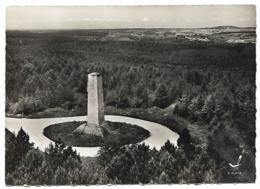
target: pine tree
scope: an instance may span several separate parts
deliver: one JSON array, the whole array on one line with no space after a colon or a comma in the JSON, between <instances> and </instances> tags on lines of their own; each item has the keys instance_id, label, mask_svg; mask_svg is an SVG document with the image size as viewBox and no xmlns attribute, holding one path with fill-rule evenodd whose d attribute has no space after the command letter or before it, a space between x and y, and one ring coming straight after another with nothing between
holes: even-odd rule
<instances>
[{"instance_id":1,"label":"pine tree","mask_svg":"<svg viewBox=\"0 0 260 189\"><path fill-rule=\"evenodd\" d=\"M29 136L22 128L22 126L18 132L15 143L16 155L16 159L17 157L18 161L22 159L20 158L24 158L23 157L28 151L32 149L33 145L33 143L30 143L29 140Z\"/></svg>"},{"instance_id":2,"label":"pine tree","mask_svg":"<svg viewBox=\"0 0 260 189\"><path fill-rule=\"evenodd\" d=\"M14 133L12 133L7 129L5 129L5 162L5 173L6 175L14 170L18 162L16 159L17 158L16 153L16 137Z\"/></svg>"},{"instance_id":3,"label":"pine tree","mask_svg":"<svg viewBox=\"0 0 260 189\"><path fill-rule=\"evenodd\" d=\"M154 105L161 108L166 108L169 104L169 100L167 91L165 86L163 85L161 85L156 92L155 96Z\"/></svg>"}]
</instances>

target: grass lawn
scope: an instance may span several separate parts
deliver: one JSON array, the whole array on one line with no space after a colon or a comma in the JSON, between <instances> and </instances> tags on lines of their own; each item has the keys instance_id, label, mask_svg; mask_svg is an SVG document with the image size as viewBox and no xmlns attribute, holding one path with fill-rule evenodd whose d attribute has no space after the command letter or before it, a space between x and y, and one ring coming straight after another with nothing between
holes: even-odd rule
<instances>
[{"instance_id":1,"label":"grass lawn","mask_svg":"<svg viewBox=\"0 0 260 189\"><path fill-rule=\"evenodd\" d=\"M79 122L73 121L75 122L69 122L56 124L48 126L44 130L44 135L54 142L60 139L67 145L79 147L94 147L108 145L119 145L132 144L140 142L150 136L149 131L137 126L124 123L114 122L106 122L106 127L110 132L109 134L104 136L104 138L88 134L78 134L73 132L76 128L86 122Z\"/></svg>"}]
</instances>

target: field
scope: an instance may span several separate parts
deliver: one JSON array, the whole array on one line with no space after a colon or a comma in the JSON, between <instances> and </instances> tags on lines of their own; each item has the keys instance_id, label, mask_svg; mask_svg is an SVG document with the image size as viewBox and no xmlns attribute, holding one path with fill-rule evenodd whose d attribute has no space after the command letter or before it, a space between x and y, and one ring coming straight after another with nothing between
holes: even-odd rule
<instances>
[{"instance_id":1,"label":"field","mask_svg":"<svg viewBox=\"0 0 260 189\"><path fill-rule=\"evenodd\" d=\"M160 123L181 134L186 127L189 131L194 145L199 146L206 151L208 156L215 160L219 167L224 162L236 162L239 155L243 152L247 158L244 163L246 166L243 175L227 181L221 180L221 182L253 182L255 178L255 94L256 86L255 82L256 62L255 42L256 38L255 28L241 28L230 26L211 28L185 29L129 29L107 30L78 30L62 31L58 30L42 31L7 31L6 62L6 115L16 117L51 117L87 115L86 75L91 72L100 72L103 77L103 81L106 114L117 114L144 119Z\"/></svg>"}]
</instances>

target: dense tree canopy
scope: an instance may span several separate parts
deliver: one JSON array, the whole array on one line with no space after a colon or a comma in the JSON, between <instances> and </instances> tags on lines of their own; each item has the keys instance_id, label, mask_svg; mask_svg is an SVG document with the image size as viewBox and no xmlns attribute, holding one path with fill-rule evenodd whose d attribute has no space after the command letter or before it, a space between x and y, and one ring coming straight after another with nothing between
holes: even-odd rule
<instances>
[{"instance_id":1,"label":"dense tree canopy","mask_svg":"<svg viewBox=\"0 0 260 189\"><path fill-rule=\"evenodd\" d=\"M15 167L6 170L6 183L9 185L41 185L94 184L135 184L160 183L164 184L169 183L215 183L221 181L221 173L217 167L215 160L210 158L204 149L194 146L195 150L189 153L192 157L190 160L183 145L178 148L168 141L164 145L161 150L151 149L147 146L143 144L138 144L123 146L106 146L101 148L96 161L92 162L80 157L70 146L66 147L62 141L56 141L54 145L50 144L48 148L43 152L32 146L30 150L26 152L22 158L18 160L16 164L8 162L13 156L9 151L13 149L11 145L6 146L6 162ZM14 139L14 142L19 139L15 135L6 130L6 140ZM25 143L20 147L26 147Z\"/></svg>"}]
</instances>

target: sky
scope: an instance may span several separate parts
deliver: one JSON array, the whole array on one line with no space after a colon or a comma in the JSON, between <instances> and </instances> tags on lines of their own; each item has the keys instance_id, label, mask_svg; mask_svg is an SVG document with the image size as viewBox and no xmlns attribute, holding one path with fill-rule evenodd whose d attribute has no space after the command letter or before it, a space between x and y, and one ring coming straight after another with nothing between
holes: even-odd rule
<instances>
[{"instance_id":1,"label":"sky","mask_svg":"<svg viewBox=\"0 0 260 189\"><path fill-rule=\"evenodd\" d=\"M223 5L201 6L186 6L181 5L177 6L102 6L70 7L8 7L6 10L6 30L33 30L56 29L97 29L120 28L192 28L209 27L229 25L243 27L256 27L256 8L252 5Z\"/></svg>"}]
</instances>

